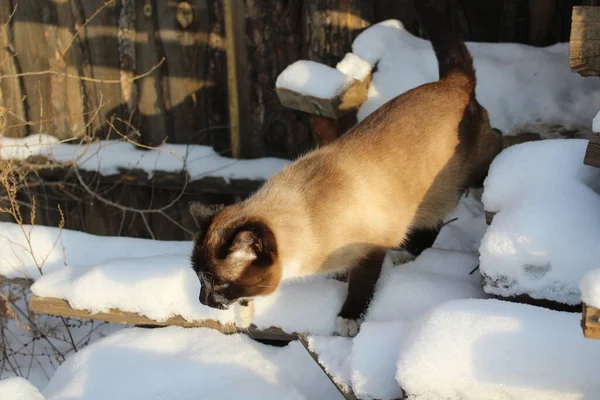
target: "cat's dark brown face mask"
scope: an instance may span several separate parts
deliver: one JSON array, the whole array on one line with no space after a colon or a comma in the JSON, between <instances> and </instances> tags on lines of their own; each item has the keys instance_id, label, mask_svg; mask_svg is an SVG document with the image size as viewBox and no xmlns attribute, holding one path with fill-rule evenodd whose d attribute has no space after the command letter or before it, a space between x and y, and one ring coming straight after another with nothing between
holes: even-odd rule
<instances>
[{"instance_id":1,"label":"cat's dark brown face mask","mask_svg":"<svg viewBox=\"0 0 600 400\"><path fill-rule=\"evenodd\" d=\"M192 266L200 281L201 287L199 299L202 304L219 309L225 309L238 300L247 299L272 293L279 285L281 278L281 269L277 259L277 248L274 235L267 225L262 222L236 218L236 205L225 207L206 206L199 203L191 203L190 212L196 222L198 228L191 257Z\"/></svg>"}]
</instances>

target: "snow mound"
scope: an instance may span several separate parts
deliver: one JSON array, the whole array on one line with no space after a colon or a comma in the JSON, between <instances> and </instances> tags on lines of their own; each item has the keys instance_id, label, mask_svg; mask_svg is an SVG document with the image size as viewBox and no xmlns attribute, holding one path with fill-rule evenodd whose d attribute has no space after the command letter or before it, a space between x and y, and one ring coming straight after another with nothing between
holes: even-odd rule
<instances>
[{"instance_id":1,"label":"snow mound","mask_svg":"<svg viewBox=\"0 0 600 400\"><path fill-rule=\"evenodd\" d=\"M484 185L483 202L486 210L497 213L485 234L480 247L480 269L485 278L485 292L505 297L525 294L536 299L545 299L569 305L577 305L581 302L579 284L585 273L597 267L597 261L600 257L600 195L592 189L600 183L600 170L583 165L583 160L587 141L580 139L558 139L524 143L507 148L494 160Z\"/></svg>"},{"instance_id":2,"label":"snow mound","mask_svg":"<svg viewBox=\"0 0 600 400\"><path fill-rule=\"evenodd\" d=\"M336 65L336 69L341 72L350 77L358 81L364 81L370 73L372 69L372 65L366 61L362 59L353 53L347 53L341 61Z\"/></svg>"},{"instance_id":3,"label":"snow mound","mask_svg":"<svg viewBox=\"0 0 600 400\"><path fill-rule=\"evenodd\" d=\"M580 288L582 296L582 301L591 307L600 308L600 269L594 269L586 274L583 278L580 284Z\"/></svg>"},{"instance_id":4,"label":"snow mound","mask_svg":"<svg viewBox=\"0 0 600 400\"><path fill-rule=\"evenodd\" d=\"M328 99L333 98L343 93L354 81L351 77L336 69L323 64L307 60L298 60L287 67L280 73L276 81L276 87L290 90L305 95L309 95L317 98Z\"/></svg>"},{"instance_id":5,"label":"snow mound","mask_svg":"<svg viewBox=\"0 0 600 400\"><path fill-rule=\"evenodd\" d=\"M598 133L600 133L600 112L598 112L598 113L594 118L592 122L592 128L593 132Z\"/></svg>"},{"instance_id":6,"label":"snow mound","mask_svg":"<svg viewBox=\"0 0 600 400\"><path fill-rule=\"evenodd\" d=\"M176 172L187 171L192 181L206 177L217 177L225 179L267 179L287 165L290 161L276 158L264 158L252 160L242 160L222 157L209 146L172 144L164 144L150 150L143 150L128 142L120 140L102 140L82 145L61 143L51 136L43 134L35 134L22 139L0 137L0 150L2 159L25 159L31 156L42 156L58 162L74 162L81 170L98 172L102 175L107 176L119 174L121 169L139 169L147 173L150 179L155 171Z\"/></svg>"},{"instance_id":7,"label":"snow mound","mask_svg":"<svg viewBox=\"0 0 600 400\"><path fill-rule=\"evenodd\" d=\"M477 254L431 248L425 250L415 261L397 266L392 266L388 256L376 288L376 293L365 316L365 321L378 322L413 319L433 307L448 300L468 298L478 298L487 297L481 287L481 277L478 271L469 274L478 265Z\"/></svg>"},{"instance_id":8,"label":"snow mound","mask_svg":"<svg viewBox=\"0 0 600 400\"><path fill-rule=\"evenodd\" d=\"M9 278L35 278L40 276L38 265L44 273L50 272L66 265L90 266L104 262L112 258L135 257L151 257L168 254L185 254L191 251L191 242L175 241L157 241L153 240L123 237L118 238L93 235L81 232L55 228L51 227L26 225L20 226L14 223L0 222L0 275Z\"/></svg>"},{"instance_id":9,"label":"snow mound","mask_svg":"<svg viewBox=\"0 0 600 400\"><path fill-rule=\"evenodd\" d=\"M411 324L405 321L394 321L381 323L372 323L366 322L362 324L361 329L353 341L351 361L352 374L351 375L352 387L356 396L362 399L397 399L402 397L403 393L395 378L396 366L399 348Z\"/></svg>"},{"instance_id":10,"label":"snow mound","mask_svg":"<svg viewBox=\"0 0 600 400\"><path fill-rule=\"evenodd\" d=\"M542 122L546 126L559 125L572 129L592 130L591 121L598 111L600 100L600 78L584 78L570 70L568 61L569 43L561 43L543 48L511 43L485 43L467 42L467 46L473 57L477 78L476 94L480 102L489 112L491 124L506 134L531 129ZM359 34L353 43L352 48L354 54L373 65L377 64L368 93L368 100L359 108L358 119L362 120L392 98L415 87L438 79L438 65L430 42L413 35L406 30L400 21L388 20L371 26Z\"/></svg>"},{"instance_id":11,"label":"snow mound","mask_svg":"<svg viewBox=\"0 0 600 400\"><path fill-rule=\"evenodd\" d=\"M93 343L66 360L58 369L43 392L47 400L83 399L87 400L126 399L152 400L167 399L189 400L196 399L284 399L288 400L341 398L338 392L298 341L283 348L278 348L260 344L243 335L224 335L211 329L168 327L159 329L125 329Z\"/></svg>"},{"instance_id":12,"label":"snow mound","mask_svg":"<svg viewBox=\"0 0 600 400\"><path fill-rule=\"evenodd\" d=\"M580 326L580 315L498 300L458 300L445 303L424 315L408 334L401 346L396 377L401 386L408 394L420 399L470 400L489 399L565 400L597 398L600 388L597 369L597 361L600 357L600 348L597 343L582 336Z\"/></svg>"},{"instance_id":13,"label":"snow mound","mask_svg":"<svg viewBox=\"0 0 600 400\"><path fill-rule=\"evenodd\" d=\"M43 395L39 391L38 389L25 379L20 377L9 378L0 380L0 399L5 400L45 400Z\"/></svg>"},{"instance_id":14,"label":"snow mound","mask_svg":"<svg viewBox=\"0 0 600 400\"><path fill-rule=\"evenodd\" d=\"M345 390L351 390L351 359L353 339L348 337L328 336L320 336L312 335L307 337L308 345L309 349L318 355L319 361L329 376L339 385Z\"/></svg>"}]
</instances>

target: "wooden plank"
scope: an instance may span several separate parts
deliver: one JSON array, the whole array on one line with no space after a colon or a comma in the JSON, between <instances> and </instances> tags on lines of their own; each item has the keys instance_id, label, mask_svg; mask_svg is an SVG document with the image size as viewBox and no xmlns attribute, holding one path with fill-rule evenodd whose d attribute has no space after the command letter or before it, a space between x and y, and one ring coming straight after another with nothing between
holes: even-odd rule
<instances>
[{"instance_id":1,"label":"wooden plank","mask_svg":"<svg viewBox=\"0 0 600 400\"><path fill-rule=\"evenodd\" d=\"M572 70L583 76L596 76L600 75L600 7L594 6L573 6L570 44L569 63Z\"/></svg>"},{"instance_id":2,"label":"wooden plank","mask_svg":"<svg viewBox=\"0 0 600 400\"><path fill-rule=\"evenodd\" d=\"M84 61L82 68L83 75L101 80L120 80L120 64L118 48L118 20L120 13L120 1L113 1L97 13L97 11L105 5L106 0L86 0L82 1L72 2L72 6L76 9L77 27L81 26L89 19L88 25L79 33L81 46ZM91 116L95 115L95 111L99 109L98 118L92 121L90 128L91 132L102 138L106 137L111 128L104 122L114 117L118 117L128 120L128 115L122 98L121 89L119 84L104 82L87 82L83 83L86 102L86 110ZM113 131L111 139L116 136Z\"/></svg>"},{"instance_id":3,"label":"wooden plank","mask_svg":"<svg viewBox=\"0 0 600 400\"><path fill-rule=\"evenodd\" d=\"M18 7L12 26L12 34L14 50L14 60L20 67L22 73L32 73L50 70L49 61L51 56L50 48L46 34L47 30L45 25L53 23L51 14L45 10L45 4L35 0L26 0L20 1L12 0L13 6L18 3ZM30 75L22 77L24 93L26 97L25 104L28 119L32 124L30 130L36 133L54 134L54 125L50 122L54 116L52 103L51 76L46 74L43 75Z\"/></svg>"},{"instance_id":4,"label":"wooden plank","mask_svg":"<svg viewBox=\"0 0 600 400\"><path fill-rule=\"evenodd\" d=\"M351 51L352 44L357 35L373 22L373 6L370 1L354 0L311 0L303 2L304 20L308 29L303 30L304 36L303 41L306 46L306 54L303 58L333 66L343 58L345 54Z\"/></svg>"},{"instance_id":5,"label":"wooden plank","mask_svg":"<svg viewBox=\"0 0 600 400\"><path fill-rule=\"evenodd\" d=\"M207 90L211 84L207 79L207 58L209 14L207 0L189 0L180 2L164 1L156 2L157 9L158 31L166 59L166 69L169 75L162 78L165 86L164 91L168 113L167 122L172 130L169 134L169 143L210 143L203 139L207 136L205 130L208 126L207 103Z\"/></svg>"},{"instance_id":6,"label":"wooden plank","mask_svg":"<svg viewBox=\"0 0 600 400\"><path fill-rule=\"evenodd\" d=\"M584 337L592 339L600 340L600 309L589 306L583 303L582 312L582 317L581 324L583 332Z\"/></svg>"},{"instance_id":7,"label":"wooden plank","mask_svg":"<svg viewBox=\"0 0 600 400\"><path fill-rule=\"evenodd\" d=\"M189 327L203 327L217 330L223 333L229 334L234 333L246 333L253 338L263 340L280 340L287 341L297 339L297 334L293 333L287 333L278 328L270 328L263 330L258 330L254 328L246 329L240 329L232 324L223 324L214 320L188 321L180 316L175 316L161 322L140 315L135 313L112 309L108 312L91 313L90 311L86 310L72 308L66 300L55 298L32 296L29 303L29 310L35 313L65 317L89 319L115 323L152 327L176 326Z\"/></svg>"},{"instance_id":8,"label":"wooden plank","mask_svg":"<svg viewBox=\"0 0 600 400\"><path fill-rule=\"evenodd\" d=\"M9 22L13 8L10 1L0 2L0 76L3 76L0 80L0 127L5 137L24 137L27 133L27 127L24 123L27 119L21 84L21 79L13 76L20 72L15 58L11 26Z\"/></svg>"},{"instance_id":9,"label":"wooden plank","mask_svg":"<svg viewBox=\"0 0 600 400\"><path fill-rule=\"evenodd\" d=\"M137 108L139 112L140 122L141 142L148 146L158 146L165 140L167 133L171 131L167 125L165 97L163 91L164 86L162 80L167 79L162 76L163 68L159 68L137 82L139 93ZM136 25L135 68L138 75L143 73L159 63L163 56L163 46L158 32L157 21L159 17L153 5L157 2L151 2L135 1L136 15Z\"/></svg>"},{"instance_id":10,"label":"wooden plank","mask_svg":"<svg viewBox=\"0 0 600 400\"><path fill-rule=\"evenodd\" d=\"M231 157L236 158L247 156L254 151L246 146L253 144L246 139L251 137L252 129L251 107L249 93L248 61L245 42L245 2L237 2L233 0L224 0L225 36L226 45L228 93L230 136Z\"/></svg>"},{"instance_id":11,"label":"wooden plank","mask_svg":"<svg viewBox=\"0 0 600 400\"><path fill-rule=\"evenodd\" d=\"M350 113L356 112L360 105L364 103L367 99L368 88L372 79L370 75L363 81L357 81L353 84L343 93L339 96L328 99L324 99L302 94L283 88L276 88L276 92L282 105L289 108L324 117L336 120L341 118Z\"/></svg>"},{"instance_id":12,"label":"wooden plank","mask_svg":"<svg viewBox=\"0 0 600 400\"><path fill-rule=\"evenodd\" d=\"M63 139L75 137L85 134L86 119L84 115L85 111L85 102L82 81L54 74L51 78L52 92L52 102L57 118L54 123L56 127L54 136ZM76 20L70 6L59 0L51 0L56 12L56 28L48 30L51 34L49 43L53 45L53 52L54 56L50 61L54 70L71 75L83 75L82 67L83 59L79 38L75 36L75 30Z\"/></svg>"},{"instance_id":13,"label":"wooden plank","mask_svg":"<svg viewBox=\"0 0 600 400\"><path fill-rule=\"evenodd\" d=\"M590 138L587 146L586 151L584 158L584 164L593 167L600 168L600 134L596 137Z\"/></svg>"}]
</instances>

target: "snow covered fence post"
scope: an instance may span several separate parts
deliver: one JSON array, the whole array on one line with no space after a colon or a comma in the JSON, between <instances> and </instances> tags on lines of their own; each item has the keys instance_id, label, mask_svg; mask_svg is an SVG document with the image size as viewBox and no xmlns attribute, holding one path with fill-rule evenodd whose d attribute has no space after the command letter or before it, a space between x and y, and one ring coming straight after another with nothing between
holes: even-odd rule
<instances>
[{"instance_id":1,"label":"snow covered fence post","mask_svg":"<svg viewBox=\"0 0 600 400\"><path fill-rule=\"evenodd\" d=\"M356 114L359 108L367 99L368 88L371 82L372 67L369 63L353 53L348 53L334 68L314 61L300 60L289 65L278 77L276 83L276 92L281 104L285 107L305 112L311 114L309 118L311 128L319 145L324 145L336 139L357 122Z\"/></svg>"}]
</instances>

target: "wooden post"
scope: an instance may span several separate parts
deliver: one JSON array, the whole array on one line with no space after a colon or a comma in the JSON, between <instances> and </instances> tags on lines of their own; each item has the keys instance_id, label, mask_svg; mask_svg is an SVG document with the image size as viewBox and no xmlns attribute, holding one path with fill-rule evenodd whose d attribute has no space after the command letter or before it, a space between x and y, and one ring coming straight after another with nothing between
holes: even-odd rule
<instances>
[{"instance_id":1,"label":"wooden post","mask_svg":"<svg viewBox=\"0 0 600 400\"><path fill-rule=\"evenodd\" d=\"M600 75L600 7L594 6L574 6L572 14L572 23L570 41L570 46L569 61L571 69L583 76L596 76Z\"/></svg>"},{"instance_id":2,"label":"wooden post","mask_svg":"<svg viewBox=\"0 0 600 400\"><path fill-rule=\"evenodd\" d=\"M594 137L589 140L584 158L584 164L593 167L600 168L600 134L598 137Z\"/></svg>"},{"instance_id":3,"label":"wooden post","mask_svg":"<svg viewBox=\"0 0 600 400\"><path fill-rule=\"evenodd\" d=\"M600 340L600 309L588 306L584 302L582 309L582 317L581 324L584 336L584 337L592 339L596 339Z\"/></svg>"},{"instance_id":4,"label":"wooden post","mask_svg":"<svg viewBox=\"0 0 600 400\"><path fill-rule=\"evenodd\" d=\"M224 12L226 36L227 72L229 115L231 154L233 158L239 158L244 156L245 150L243 144L248 137L247 132L251 131L251 121L248 79L248 69L245 42L245 10L244 2L232 0L224 0Z\"/></svg>"}]
</instances>

